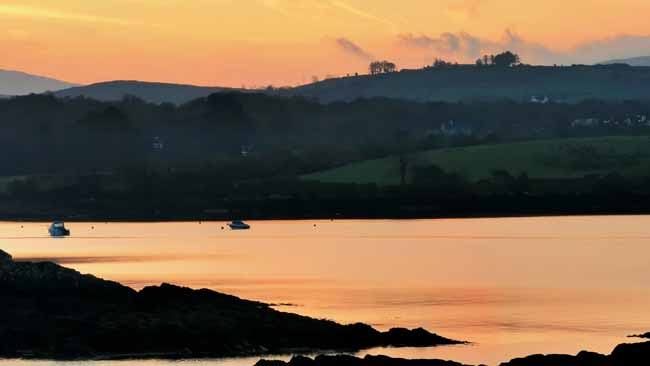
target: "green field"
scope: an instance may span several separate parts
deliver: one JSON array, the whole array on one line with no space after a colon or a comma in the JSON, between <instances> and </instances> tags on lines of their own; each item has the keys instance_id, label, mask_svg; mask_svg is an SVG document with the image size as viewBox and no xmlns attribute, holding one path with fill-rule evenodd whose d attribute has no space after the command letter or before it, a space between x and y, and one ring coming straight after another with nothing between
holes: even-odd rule
<instances>
[{"instance_id":1,"label":"green field","mask_svg":"<svg viewBox=\"0 0 650 366\"><path fill-rule=\"evenodd\" d=\"M457 173L471 181L476 181L490 177L495 170L504 170L514 175L526 172L530 178L541 178L560 179L581 177L592 174L606 174L615 172L627 176L650 176L650 136L633 136L631 137L610 137L543 140L504 144L476 146L434 150L411 154L406 157L410 167L436 165L449 173ZM303 176L304 180L332 183L375 183L379 185L395 185L400 183L399 157L389 157L383 159L364 161L325 171ZM411 178L411 168L407 179Z\"/></svg>"}]
</instances>

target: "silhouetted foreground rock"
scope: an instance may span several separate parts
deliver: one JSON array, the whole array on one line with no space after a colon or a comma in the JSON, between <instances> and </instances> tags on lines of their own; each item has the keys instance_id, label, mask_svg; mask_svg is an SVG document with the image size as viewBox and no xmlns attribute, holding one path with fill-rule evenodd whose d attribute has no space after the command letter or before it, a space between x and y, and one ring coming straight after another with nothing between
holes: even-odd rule
<instances>
[{"instance_id":1,"label":"silhouetted foreground rock","mask_svg":"<svg viewBox=\"0 0 650 366\"><path fill-rule=\"evenodd\" d=\"M647 333L635 335L631 335L628 337L633 338L643 338L650 339L650 332L647 332Z\"/></svg>"},{"instance_id":2,"label":"silhouetted foreground rock","mask_svg":"<svg viewBox=\"0 0 650 366\"><path fill-rule=\"evenodd\" d=\"M388 332L380 332L365 324L342 325L331 321L319 320L293 314L280 312L263 303L245 300L208 290L194 290L166 284L145 288L139 292L114 282L107 281L50 263L14 262L9 254L0 251L0 357L79 358L91 358L216 357L261 354L302 350L355 350L379 346L431 346L462 343L422 330L394 329Z\"/></svg>"},{"instance_id":3,"label":"silhouetted foreground rock","mask_svg":"<svg viewBox=\"0 0 650 366\"><path fill-rule=\"evenodd\" d=\"M639 366L650 365L650 341L645 343L625 344L618 345L609 356L591 352L582 351L577 356L565 355L534 355L522 358L517 358L501 364L503 366Z\"/></svg>"},{"instance_id":4,"label":"silhouetted foreground rock","mask_svg":"<svg viewBox=\"0 0 650 366\"><path fill-rule=\"evenodd\" d=\"M633 366L650 365L650 342L642 342L644 343L622 344L618 345L614 350L611 355L612 364L616 366Z\"/></svg>"},{"instance_id":5,"label":"silhouetted foreground rock","mask_svg":"<svg viewBox=\"0 0 650 366\"><path fill-rule=\"evenodd\" d=\"M517 358L501 364L503 366L610 366L611 364L609 356L585 351L581 351L577 356L567 355L560 355L556 354L552 355L533 355L522 358Z\"/></svg>"},{"instance_id":6,"label":"silhouetted foreground rock","mask_svg":"<svg viewBox=\"0 0 650 366\"><path fill-rule=\"evenodd\" d=\"M409 359L393 358L386 356L373 356L369 355L362 358L346 355L319 355L313 359L302 356L295 356L288 362L273 360L262 360L257 362L255 366L464 366L461 364L453 361L449 361L432 359Z\"/></svg>"}]
</instances>

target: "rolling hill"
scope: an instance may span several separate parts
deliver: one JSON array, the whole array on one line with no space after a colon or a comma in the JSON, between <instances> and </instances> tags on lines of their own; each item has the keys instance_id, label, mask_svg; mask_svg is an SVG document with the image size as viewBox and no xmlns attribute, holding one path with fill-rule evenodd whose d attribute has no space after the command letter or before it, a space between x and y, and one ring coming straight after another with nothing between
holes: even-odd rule
<instances>
[{"instance_id":1,"label":"rolling hill","mask_svg":"<svg viewBox=\"0 0 650 366\"><path fill-rule=\"evenodd\" d=\"M329 103L339 101L349 101L360 98L382 97L420 101L446 101L450 102L480 100L511 99L517 101L529 101L533 96L542 97L546 96L553 101L570 103L593 98L608 100L643 99L650 98L647 88L650 77L650 68L613 65L558 67L534 66L525 66L510 68L488 67L462 66L410 70L373 76L365 75L325 80L320 82L279 91L280 95L293 95L314 98L323 103Z\"/></svg>"},{"instance_id":2,"label":"rolling hill","mask_svg":"<svg viewBox=\"0 0 650 366\"><path fill-rule=\"evenodd\" d=\"M603 64L627 64L631 66L642 67L650 67L650 56L643 56L641 57L637 57L624 59L612 60L601 63Z\"/></svg>"},{"instance_id":3,"label":"rolling hill","mask_svg":"<svg viewBox=\"0 0 650 366\"><path fill-rule=\"evenodd\" d=\"M55 91L76 86L70 83L50 78L29 74L22 72L6 70L0 70L0 97L5 97L19 95L25 95L33 93L42 93L48 91Z\"/></svg>"},{"instance_id":4,"label":"rolling hill","mask_svg":"<svg viewBox=\"0 0 650 366\"><path fill-rule=\"evenodd\" d=\"M54 94L59 97L84 97L101 101L113 101L120 100L125 96L134 96L152 103L162 103L167 102L177 104L182 104L198 98L204 97L217 92L231 91L236 89L217 87L203 87L190 85L176 84L143 82L139 81L112 81L65 89Z\"/></svg>"},{"instance_id":5,"label":"rolling hill","mask_svg":"<svg viewBox=\"0 0 650 366\"><path fill-rule=\"evenodd\" d=\"M512 174L526 173L532 178L552 179L575 178L591 174L606 174L614 172L631 176L647 176L650 163L650 136L634 136L632 137L612 137L542 140L504 144L475 146L425 151L408 155L407 159L412 167L436 165L447 172L459 174L471 181L478 181L491 176L494 171L505 170ZM400 181L400 159L396 156L381 159L358 162L337 168L303 176L304 180L317 181L329 183L355 183L362 184L375 183L379 185L398 185Z\"/></svg>"},{"instance_id":6,"label":"rolling hill","mask_svg":"<svg viewBox=\"0 0 650 366\"><path fill-rule=\"evenodd\" d=\"M518 101L530 101L534 97L541 99L548 97L550 101L572 103L588 99L600 99L612 101L650 98L647 88L650 78L650 67L630 67L618 65L577 66L567 67L525 66L512 68L461 66L407 70L388 74L355 76L331 79L297 87L256 91L279 96L299 96L317 100L322 103L342 102L365 98L388 98L409 100L421 102L438 101L454 102L465 101L489 101L507 99ZM85 97L102 101L120 100L127 95L135 96L149 102L182 104L217 92L230 91L244 91L241 89L133 81L111 81L61 90L54 94L60 97Z\"/></svg>"}]
</instances>

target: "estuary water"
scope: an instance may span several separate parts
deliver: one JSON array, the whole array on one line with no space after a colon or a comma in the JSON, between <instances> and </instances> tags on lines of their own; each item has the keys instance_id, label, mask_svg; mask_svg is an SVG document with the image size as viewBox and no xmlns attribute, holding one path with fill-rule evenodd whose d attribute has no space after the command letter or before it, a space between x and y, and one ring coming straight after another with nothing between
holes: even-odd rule
<instances>
[{"instance_id":1,"label":"estuary water","mask_svg":"<svg viewBox=\"0 0 650 366\"><path fill-rule=\"evenodd\" d=\"M404 220L268 221L252 222L250 231L230 231L223 222L134 223L67 223L73 236L61 240L47 237L47 223L0 223L0 248L12 254L16 260L51 261L136 288L167 282L197 288L206 288L278 305L277 309L345 323L361 321L383 330L393 327L422 327L450 338L471 341L471 345L428 348L395 348L366 350L362 352L412 358L444 358L466 363L495 365L512 358L537 353L574 353L586 349L608 354L619 343L633 341L625 336L650 331L650 216L601 216L427 220ZM254 365L256 358L245 359L181 361L68 362L0 360L0 365L42 366L49 365L106 366L113 365Z\"/></svg>"}]
</instances>

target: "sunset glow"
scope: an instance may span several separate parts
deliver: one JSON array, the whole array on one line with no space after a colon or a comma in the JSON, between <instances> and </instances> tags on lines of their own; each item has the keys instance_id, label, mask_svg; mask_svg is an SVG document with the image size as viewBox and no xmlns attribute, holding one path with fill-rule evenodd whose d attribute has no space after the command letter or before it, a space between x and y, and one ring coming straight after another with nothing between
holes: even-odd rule
<instances>
[{"instance_id":1,"label":"sunset glow","mask_svg":"<svg viewBox=\"0 0 650 366\"><path fill-rule=\"evenodd\" d=\"M524 62L537 64L570 63L591 63L614 58L650 55L650 29L646 16L650 11L650 2L643 0L587 0L534 2L513 0L411 0L400 2L377 0L108 0L101 1L73 0L46 1L38 0L1 0L0 5L0 46L4 50L0 68L25 71L79 83L124 79L232 86L294 85L309 82L312 78L366 71L368 62L373 59L390 59L403 68L422 67L438 57L460 62L473 62L481 53L512 49L521 54Z\"/></svg>"}]
</instances>

